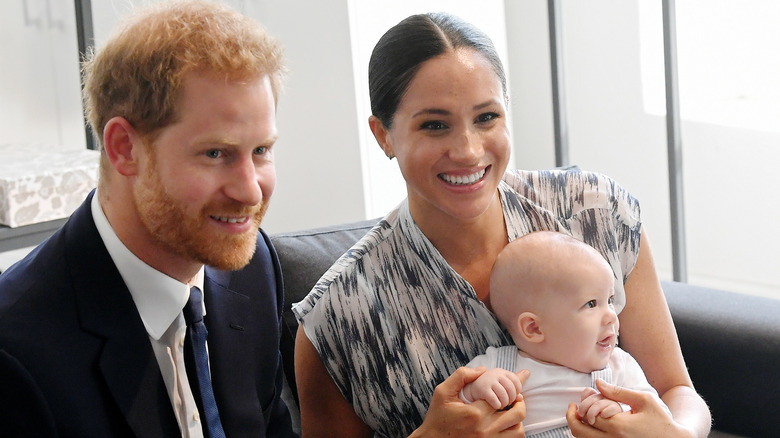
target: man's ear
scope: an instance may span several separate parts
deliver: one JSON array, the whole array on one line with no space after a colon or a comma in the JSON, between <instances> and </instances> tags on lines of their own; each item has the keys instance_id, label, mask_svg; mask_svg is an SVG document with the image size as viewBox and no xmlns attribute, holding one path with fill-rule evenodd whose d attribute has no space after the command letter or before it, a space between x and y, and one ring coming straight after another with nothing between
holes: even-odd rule
<instances>
[{"instance_id":1,"label":"man's ear","mask_svg":"<svg viewBox=\"0 0 780 438\"><path fill-rule=\"evenodd\" d=\"M388 140L388 133L387 129L378 117L371 115L369 118L369 126L378 144L388 158L392 159L395 155L392 146Z\"/></svg>"},{"instance_id":2,"label":"man's ear","mask_svg":"<svg viewBox=\"0 0 780 438\"><path fill-rule=\"evenodd\" d=\"M517 318L518 332L527 342L534 343L540 343L544 341L544 334L538 316L531 312L524 312Z\"/></svg>"},{"instance_id":3,"label":"man's ear","mask_svg":"<svg viewBox=\"0 0 780 438\"><path fill-rule=\"evenodd\" d=\"M104 145L107 158L113 168L122 175L127 176L136 175L138 170L138 150L135 149L143 147L141 139L131 124L124 117L113 117L106 124L104 128Z\"/></svg>"}]
</instances>

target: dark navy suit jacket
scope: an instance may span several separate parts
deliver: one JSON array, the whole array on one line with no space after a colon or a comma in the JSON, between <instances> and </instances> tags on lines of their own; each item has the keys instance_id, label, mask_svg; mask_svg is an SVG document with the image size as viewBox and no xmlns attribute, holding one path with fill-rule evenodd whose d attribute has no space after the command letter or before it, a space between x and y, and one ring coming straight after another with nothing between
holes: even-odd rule
<instances>
[{"instance_id":1,"label":"dark navy suit jacket","mask_svg":"<svg viewBox=\"0 0 780 438\"><path fill-rule=\"evenodd\" d=\"M0 436L125 437L168 437L181 436L150 341L130 294L103 243L94 224L90 208L92 193L61 229L24 259L0 275ZM279 346L283 293L280 266L275 252L266 235L261 231L256 252L250 264L240 271L228 272L206 268L204 287L212 380L219 411L227 436L278 437L293 436L289 412L280 398L283 376Z\"/></svg>"}]
</instances>

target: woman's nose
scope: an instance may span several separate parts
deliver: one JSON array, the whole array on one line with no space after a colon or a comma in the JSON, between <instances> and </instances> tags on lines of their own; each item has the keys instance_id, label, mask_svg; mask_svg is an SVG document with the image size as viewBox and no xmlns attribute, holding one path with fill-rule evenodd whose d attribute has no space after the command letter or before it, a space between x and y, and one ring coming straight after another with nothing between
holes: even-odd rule
<instances>
[{"instance_id":1,"label":"woman's nose","mask_svg":"<svg viewBox=\"0 0 780 438\"><path fill-rule=\"evenodd\" d=\"M458 136L458 138L450 152L450 156L453 161L459 161L471 163L479 159L482 154L484 149L481 138L468 130L466 130Z\"/></svg>"}]
</instances>

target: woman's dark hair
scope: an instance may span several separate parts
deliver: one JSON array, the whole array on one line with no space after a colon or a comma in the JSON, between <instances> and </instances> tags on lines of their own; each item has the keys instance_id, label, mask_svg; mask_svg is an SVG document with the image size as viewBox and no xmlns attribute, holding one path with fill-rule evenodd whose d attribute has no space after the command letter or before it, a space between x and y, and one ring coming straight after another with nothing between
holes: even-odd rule
<instances>
[{"instance_id":1,"label":"woman's dark hair","mask_svg":"<svg viewBox=\"0 0 780 438\"><path fill-rule=\"evenodd\" d=\"M472 48L484 56L492 65L501 83L504 94L506 94L506 79L504 69L492 42L486 34L471 24L447 13L427 13L408 17L390 29L382 36L372 52L369 64L369 89L372 113L389 129L398 106L412 79L424 62L448 51L463 47Z\"/></svg>"}]
</instances>

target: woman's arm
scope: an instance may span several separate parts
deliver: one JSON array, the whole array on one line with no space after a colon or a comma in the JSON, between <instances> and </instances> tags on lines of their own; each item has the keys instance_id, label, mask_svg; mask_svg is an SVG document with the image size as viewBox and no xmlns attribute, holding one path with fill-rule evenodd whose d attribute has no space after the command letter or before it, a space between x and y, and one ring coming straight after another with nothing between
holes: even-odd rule
<instances>
[{"instance_id":1,"label":"woman's arm","mask_svg":"<svg viewBox=\"0 0 780 438\"><path fill-rule=\"evenodd\" d=\"M658 405L644 410L643 415L622 416L618 415L594 425L599 428L618 427L618 423L607 426L605 422L620 421L620 429L637 432L641 430L657 432L667 430L666 436L695 437L706 438L710 430L711 417L707 405L694 389L684 361L672 319L658 278L646 233L642 230L638 260L625 285L626 297L626 306L620 314L620 345L634 357L642 368L650 383L670 409L674 422L670 424L668 416ZM616 390L614 400L631 405L636 413L638 394L633 390ZM570 427L585 436L591 436L581 431L584 425L573 424L570 417ZM645 406L658 403L648 397L641 402ZM608 390L606 396L613 392ZM642 434L631 434L638 437Z\"/></svg>"},{"instance_id":2,"label":"woman's arm","mask_svg":"<svg viewBox=\"0 0 780 438\"><path fill-rule=\"evenodd\" d=\"M328 373L318 353L304 332L303 327L299 325L295 345L295 371L300 407L302 434L302 438L317 437L371 437L374 433L355 413L350 403L345 399Z\"/></svg>"},{"instance_id":3,"label":"woman's arm","mask_svg":"<svg viewBox=\"0 0 780 438\"><path fill-rule=\"evenodd\" d=\"M440 436L501 436L521 438L525 436L521 423L525 416L525 406L522 400L506 411L497 411L481 400L467 405L460 400L458 394L465 384L473 381L483 373L484 369L477 370L462 366L435 389L432 401L423 423L411 436L430 438ZM355 413L353 409L340 392L328 373L316 350L300 326L296 337L295 356L295 370L301 414L302 437L371 437L373 432ZM525 370L517 374L522 385L527 380L529 373Z\"/></svg>"}]
</instances>

